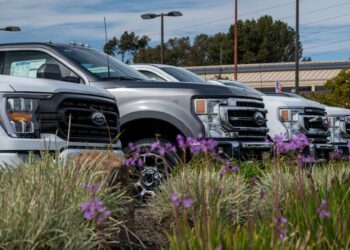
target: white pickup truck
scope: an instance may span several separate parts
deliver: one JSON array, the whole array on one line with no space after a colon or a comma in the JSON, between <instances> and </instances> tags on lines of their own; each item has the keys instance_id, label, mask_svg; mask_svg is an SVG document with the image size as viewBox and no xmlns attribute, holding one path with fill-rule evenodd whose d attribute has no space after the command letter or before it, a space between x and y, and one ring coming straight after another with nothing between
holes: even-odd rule
<instances>
[{"instance_id":1,"label":"white pickup truck","mask_svg":"<svg viewBox=\"0 0 350 250\"><path fill-rule=\"evenodd\" d=\"M269 130L268 134L271 139L277 135L285 135L285 141L291 140L293 133L303 132L313 143L307 148L305 153L312 155L319 159L327 159L330 153L335 148L329 142L328 138L330 135L325 109L323 105L292 94L264 94L244 84L237 81L228 81L224 80L214 81L206 81L199 76L183 68L166 65L152 64L153 65L141 64L136 64L131 66L152 79L166 81L191 82L214 84L223 84L229 86L237 87L245 89L249 91L257 93L262 96L267 112L267 126Z\"/></svg>"},{"instance_id":2,"label":"white pickup truck","mask_svg":"<svg viewBox=\"0 0 350 250\"><path fill-rule=\"evenodd\" d=\"M40 155L40 151L58 152L61 160L65 161L70 157L75 156L87 149L100 150L110 148L117 154L122 154L120 141L115 139L119 132L119 113L115 98L108 92L101 89L84 85L51 80L17 77L0 75L0 165L5 165L15 166L29 158L30 153Z\"/></svg>"},{"instance_id":3,"label":"white pickup truck","mask_svg":"<svg viewBox=\"0 0 350 250\"><path fill-rule=\"evenodd\" d=\"M293 134L303 132L312 143L306 150L304 153L309 154L316 157L316 159L329 159L330 153L334 150L334 146L329 141L331 134L329 127L325 106L319 103L291 93L269 93L265 94L261 93L267 110L268 110L267 119L267 123L269 130L269 136L272 138L277 135L284 135L286 141L291 140ZM253 91L260 92L258 91L238 81L219 80L226 85L245 88Z\"/></svg>"},{"instance_id":4,"label":"white pickup truck","mask_svg":"<svg viewBox=\"0 0 350 250\"><path fill-rule=\"evenodd\" d=\"M350 139L350 110L348 109L341 108L335 107L325 106L327 114L330 131L330 135L329 139L333 146L337 149L345 156L349 156L349 147L348 143Z\"/></svg>"}]
</instances>

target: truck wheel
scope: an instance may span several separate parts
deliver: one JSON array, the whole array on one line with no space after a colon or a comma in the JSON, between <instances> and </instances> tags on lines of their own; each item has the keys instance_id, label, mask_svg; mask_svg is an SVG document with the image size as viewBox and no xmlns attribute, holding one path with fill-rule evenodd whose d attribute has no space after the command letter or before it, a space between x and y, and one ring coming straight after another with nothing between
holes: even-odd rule
<instances>
[{"instance_id":1,"label":"truck wheel","mask_svg":"<svg viewBox=\"0 0 350 250\"><path fill-rule=\"evenodd\" d=\"M134 167L131 178L135 183L135 195L137 199L146 202L153 196L155 195L155 191L161 182L161 181L165 180L175 166L181 163L181 160L177 153L171 152L166 152L163 156L158 153L154 152L149 153L152 145L158 141L160 142L160 146L164 147L167 142L173 144L169 141L161 139L140 139L142 140L135 141L134 144L140 146L140 155L145 165L141 167ZM128 150L126 150L125 154L128 154Z\"/></svg>"}]
</instances>

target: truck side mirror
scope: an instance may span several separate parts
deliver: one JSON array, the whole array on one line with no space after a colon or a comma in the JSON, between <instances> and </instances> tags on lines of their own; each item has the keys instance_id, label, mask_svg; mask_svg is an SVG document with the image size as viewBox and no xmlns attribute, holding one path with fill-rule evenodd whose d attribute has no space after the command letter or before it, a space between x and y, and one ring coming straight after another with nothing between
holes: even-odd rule
<instances>
[{"instance_id":1,"label":"truck side mirror","mask_svg":"<svg viewBox=\"0 0 350 250\"><path fill-rule=\"evenodd\" d=\"M57 64L44 64L40 66L37 71L37 78L51 79L56 80L62 80L62 76L60 68Z\"/></svg>"}]
</instances>

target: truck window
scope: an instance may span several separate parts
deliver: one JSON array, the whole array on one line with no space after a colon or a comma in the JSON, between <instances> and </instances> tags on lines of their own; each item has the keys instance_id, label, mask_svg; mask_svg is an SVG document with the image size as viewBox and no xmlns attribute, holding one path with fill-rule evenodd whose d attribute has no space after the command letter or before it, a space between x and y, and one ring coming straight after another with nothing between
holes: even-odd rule
<instances>
[{"instance_id":1,"label":"truck window","mask_svg":"<svg viewBox=\"0 0 350 250\"><path fill-rule=\"evenodd\" d=\"M37 73L39 68L43 66L44 64L57 65L59 69L58 70L61 75L59 80L65 81L76 82L81 82L78 76L61 63L49 55L43 52L39 51L6 51L4 58L4 65L3 70L1 74L13 76L24 77L37 78Z\"/></svg>"},{"instance_id":2,"label":"truck window","mask_svg":"<svg viewBox=\"0 0 350 250\"><path fill-rule=\"evenodd\" d=\"M189 82L202 83L206 83L206 81L199 76L195 74L188 70L178 67L161 67L161 69L175 78L181 82Z\"/></svg>"},{"instance_id":3,"label":"truck window","mask_svg":"<svg viewBox=\"0 0 350 250\"><path fill-rule=\"evenodd\" d=\"M139 72L140 72L152 80L157 81L165 81L165 79L164 79L158 75L152 72L145 70L139 70Z\"/></svg>"}]
</instances>

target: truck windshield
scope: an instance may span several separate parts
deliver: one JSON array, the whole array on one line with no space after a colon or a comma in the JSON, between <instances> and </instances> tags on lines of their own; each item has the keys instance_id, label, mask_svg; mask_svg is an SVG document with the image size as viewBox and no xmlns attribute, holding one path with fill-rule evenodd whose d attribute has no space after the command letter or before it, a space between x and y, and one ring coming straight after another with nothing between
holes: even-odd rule
<instances>
[{"instance_id":1,"label":"truck windshield","mask_svg":"<svg viewBox=\"0 0 350 250\"><path fill-rule=\"evenodd\" d=\"M88 71L101 80L111 80L115 79L122 80L150 80L147 77L132 68L121 62L117 59L111 56L108 57L109 61L109 69L108 71L107 55L94 49L74 47L72 46L55 46L55 48L65 55L78 64L84 69Z\"/></svg>"},{"instance_id":2,"label":"truck windshield","mask_svg":"<svg viewBox=\"0 0 350 250\"><path fill-rule=\"evenodd\" d=\"M197 75L188 70L182 68L168 67L162 67L160 68L181 82L189 82L202 83L206 83L206 81Z\"/></svg>"}]
</instances>

